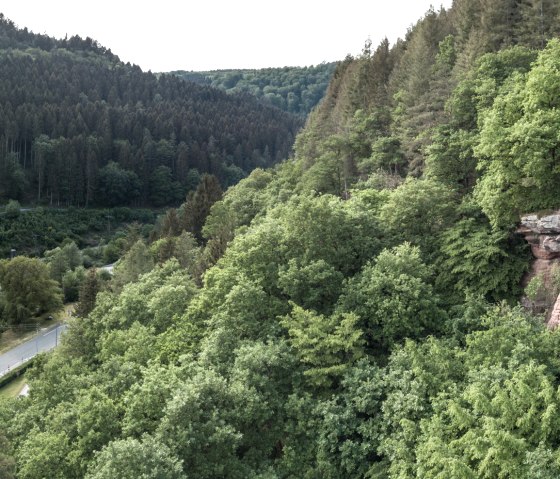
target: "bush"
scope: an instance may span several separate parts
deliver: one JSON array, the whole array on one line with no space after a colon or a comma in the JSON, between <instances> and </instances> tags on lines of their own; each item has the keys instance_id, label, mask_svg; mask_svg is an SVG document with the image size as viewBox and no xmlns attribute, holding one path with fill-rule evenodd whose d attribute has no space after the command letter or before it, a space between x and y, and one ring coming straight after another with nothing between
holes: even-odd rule
<instances>
[{"instance_id":1,"label":"bush","mask_svg":"<svg viewBox=\"0 0 560 479\"><path fill-rule=\"evenodd\" d=\"M6 218L10 219L14 219L19 217L21 213L21 207L19 202L15 200L9 200L9 201L6 206L5 210L5 214Z\"/></svg>"}]
</instances>

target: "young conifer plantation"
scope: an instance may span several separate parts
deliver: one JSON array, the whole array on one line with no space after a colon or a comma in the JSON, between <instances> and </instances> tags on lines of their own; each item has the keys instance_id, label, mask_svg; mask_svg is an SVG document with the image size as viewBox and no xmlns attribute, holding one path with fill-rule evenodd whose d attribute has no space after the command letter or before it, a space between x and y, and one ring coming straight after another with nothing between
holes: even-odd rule
<instances>
[{"instance_id":1,"label":"young conifer plantation","mask_svg":"<svg viewBox=\"0 0 560 479\"><path fill-rule=\"evenodd\" d=\"M201 104L214 109L213 99L227 103L231 115L250 106L271 119L272 143L260 142L250 123L239 144L250 153L239 166L247 176L225 190L236 167L227 158L236 154L215 137L216 169L210 144L198 147L201 177L181 206L162 215L148 241L134 237L108 283L86 280L78 316L71 321L58 349L38 358L27 374L30 397L0 401L0 478L195 479L527 479L560 477L560 332L546 325L560 288L560 270L553 253L537 261L549 261L541 274L519 227L522 215L535 214L523 223L531 227L560 208L560 10L556 0L455 0L451 9L430 10L395 45L366 43L361 54L338 63L325 95L295 139L294 155L287 157L290 132L295 133L295 119L261 104L164 76L146 76L117 62L109 52L90 47L34 46L26 54L0 53L7 65L22 61L31 69L46 61L67 62L75 55L111 65L97 95L116 98L102 107L90 95L57 112L29 110L29 117L52 123L53 137L31 122L27 141L10 134L3 139L12 159L16 147L23 195L98 201L87 180L90 138L81 136L86 160L81 191L53 183L37 166L48 153L57 158L57 148L74 148L81 134L72 121L97 121L96 150L109 147L123 155L113 164L99 165L99 177L134 171L140 182L138 202L150 199L148 157L174 142L176 154L170 154L171 180L185 185L179 152L197 132L173 132L174 115L163 112L177 108L177 115L197 115L200 110L179 100L182 90L195 91ZM109 124L132 129L128 146L120 134L104 135L103 124L114 115L121 119ZM122 76L138 79L136 92L122 91ZM125 107L140 101L150 106L139 113ZM1 89L13 96L18 87L0 82ZM535 233L523 230L537 252ZM11 30L20 41L27 41L23 30Z\"/></svg>"}]
</instances>

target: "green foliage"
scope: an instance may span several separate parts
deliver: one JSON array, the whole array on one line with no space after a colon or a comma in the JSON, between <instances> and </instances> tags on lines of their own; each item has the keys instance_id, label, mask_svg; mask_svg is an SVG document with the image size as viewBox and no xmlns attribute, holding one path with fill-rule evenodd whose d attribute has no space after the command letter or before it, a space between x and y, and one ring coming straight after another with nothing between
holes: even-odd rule
<instances>
[{"instance_id":1,"label":"green foliage","mask_svg":"<svg viewBox=\"0 0 560 479\"><path fill-rule=\"evenodd\" d=\"M40 477L49 477L55 479L62 479L75 473L70 464L68 455L71 450L68 436L63 432L55 433L51 433L35 431L21 446L21 459L18 464L18 476L22 478L29 479Z\"/></svg>"},{"instance_id":2,"label":"green foliage","mask_svg":"<svg viewBox=\"0 0 560 479\"><path fill-rule=\"evenodd\" d=\"M132 171L123 169L115 162L111 162L99 171L98 188L100 197L104 205L111 206L130 204L140 195L140 181L136 173Z\"/></svg>"},{"instance_id":3,"label":"green foliage","mask_svg":"<svg viewBox=\"0 0 560 479\"><path fill-rule=\"evenodd\" d=\"M552 479L560 474L560 464L557 452L555 450L539 444L537 448L529 452L527 452L525 462L528 467L527 477L532 477L542 479Z\"/></svg>"},{"instance_id":4,"label":"green foliage","mask_svg":"<svg viewBox=\"0 0 560 479\"><path fill-rule=\"evenodd\" d=\"M158 440L146 435L140 439L128 438L111 442L102 450L98 453L86 476L87 479L110 479L118 477L124 479L135 479L139 478L148 479L183 479L187 477L182 471L181 462L171 454L170 450Z\"/></svg>"},{"instance_id":5,"label":"green foliage","mask_svg":"<svg viewBox=\"0 0 560 479\"><path fill-rule=\"evenodd\" d=\"M62 295L58 284L50 278L47 266L38 259L19 256L11 260L0 261L0 285L5 302L3 314L8 323L16 324L25 321L38 313L42 313L58 309L62 304Z\"/></svg>"},{"instance_id":6,"label":"green foliage","mask_svg":"<svg viewBox=\"0 0 560 479\"><path fill-rule=\"evenodd\" d=\"M394 352L387 373L387 399L384 403L383 439L380 451L391 457L390 473L398 477L439 477L443 476L458 477L527 477L525 467L525 454L530 454L537 448L546 449L555 436L550 427L554 422L552 411L556 408L557 384L551 388L552 377L558 369L558 362L555 356L559 337L544 330L543 325L528 317L519 310L502 307L490 309L480 320L479 329L467 334L464 348L448 340L429 340L421 344L408 343L403 350Z\"/></svg>"},{"instance_id":7,"label":"green foliage","mask_svg":"<svg viewBox=\"0 0 560 479\"><path fill-rule=\"evenodd\" d=\"M14 200L9 200L5 208L5 210L4 214L7 219L13 220L19 217L21 212L21 206L18 201Z\"/></svg>"},{"instance_id":8,"label":"green foliage","mask_svg":"<svg viewBox=\"0 0 560 479\"><path fill-rule=\"evenodd\" d=\"M188 272L182 269L176 260L171 260L161 265L151 267L149 271L132 270L137 275L136 279L122 284L122 289L117 302L111 301L110 297L103 298L107 301L95 309L90 317L95 321L96 317L109 330L116 328L127 328L136 321L144 325L149 325L159 330L164 329L186 310L189 301L195 295L195 290ZM138 248L139 256L133 251L132 259L142 258L146 251L144 246ZM122 274L129 274L125 270ZM176 293L177 297L173 297Z\"/></svg>"},{"instance_id":9,"label":"green foliage","mask_svg":"<svg viewBox=\"0 0 560 479\"><path fill-rule=\"evenodd\" d=\"M559 397L553 380L545 366L531 362L511 369L496 367L470 378L463 393L456 398L441 401L437 406L433 417L422 425L424 435L420 440L418 450L418 474L428 478L455 475L461 470L461 477L530 477L526 457L527 453L554 441L560 425L553 412L558 406Z\"/></svg>"},{"instance_id":10,"label":"green foliage","mask_svg":"<svg viewBox=\"0 0 560 479\"><path fill-rule=\"evenodd\" d=\"M529 299L534 302L542 299L546 292L545 287L544 280L542 275L535 275L529 282L526 287L524 292Z\"/></svg>"},{"instance_id":11,"label":"green foliage","mask_svg":"<svg viewBox=\"0 0 560 479\"><path fill-rule=\"evenodd\" d=\"M175 242L175 238L171 237L165 237L155 241L150 245L149 249L150 253L157 263L161 264L170 259L174 254Z\"/></svg>"},{"instance_id":12,"label":"green foliage","mask_svg":"<svg viewBox=\"0 0 560 479\"><path fill-rule=\"evenodd\" d=\"M388 366L384 372L384 390L386 397L382 406L382 418L380 422L381 431L379 453L390 460L387 473L395 477L415 477L417 468L415 447L421 432L420 427L421 419L430 416L432 409L432 399L447 391L453 393L454 385L463 379L464 365L452 341L429 338L425 341L420 343L408 341L400 348L393 351Z\"/></svg>"},{"instance_id":13,"label":"green foliage","mask_svg":"<svg viewBox=\"0 0 560 479\"><path fill-rule=\"evenodd\" d=\"M418 180L414 179L409 179L392 192L385 204L381 207L379 216L380 220L392 243L397 244L406 241L420 247L423 253L430 255L437 249L437 244L434 240L438 232L440 232L453 222L456 216L456 196L452 189L443 184L431 179Z\"/></svg>"},{"instance_id":14,"label":"green foliage","mask_svg":"<svg viewBox=\"0 0 560 479\"><path fill-rule=\"evenodd\" d=\"M195 192L189 194L186 201L181 207L181 216L183 220L183 229L193 234L198 240L202 240L202 229L205 223L206 219L210 212L212 205L221 199L223 192L216 177L212 175L203 175L199 184Z\"/></svg>"},{"instance_id":15,"label":"green foliage","mask_svg":"<svg viewBox=\"0 0 560 479\"><path fill-rule=\"evenodd\" d=\"M296 132L302 125L304 116L323 96L333 64L272 74L272 78L283 76L279 84L266 86L260 97L271 99L265 104L250 95L230 95L214 87L184 81L171 74L156 75L124 62L91 38L83 39L76 36L59 40L18 28L3 16L0 20L0 58L1 70L0 110L3 121L0 139L0 200L12 199L54 206L76 206L140 204L158 206L179 202L182 192L196 188L200 174L215 173L224 187L233 184L256 167L268 167L289 155ZM282 102L291 113L275 108Z\"/></svg>"},{"instance_id":16,"label":"green foliage","mask_svg":"<svg viewBox=\"0 0 560 479\"><path fill-rule=\"evenodd\" d=\"M174 256L182 267L188 270L193 277L196 277L197 273L197 267L200 254L200 248L197 244L193 235L187 232L184 232L176 239L175 243Z\"/></svg>"},{"instance_id":17,"label":"green foliage","mask_svg":"<svg viewBox=\"0 0 560 479\"><path fill-rule=\"evenodd\" d=\"M462 296L484 297L490 301L499 301L503 299L513 300L519 296L521 278L528 266L528 251L524 241L514 236L506 230L491 228L486 219L481 216L468 200L462 207L466 215L441 234L441 255L438 261L440 273L438 277L438 284L446 290Z\"/></svg>"},{"instance_id":18,"label":"green foliage","mask_svg":"<svg viewBox=\"0 0 560 479\"><path fill-rule=\"evenodd\" d=\"M304 374L309 377L310 383L316 387L324 387L328 388L337 383L347 370L364 355L362 333L358 326L359 318L352 314L337 314L326 318L313 312L294 305L291 314L282 320L282 324L287 328L290 339L290 343L297 353L301 361L306 367Z\"/></svg>"},{"instance_id":19,"label":"green foliage","mask_svg":"<svg viewBox=\"0 0 560 479\"><path fill-rule=\"evenodd\" d=\"M46 251L44 255L45 260L49 266L51 277L62 284L63 276L68 272L74 271L78 267L83 265L83 259L82 254L77 246L75 242L69 242L61 248L61 247Z\"/></svg>"},{"instance_id":20,"label":"green foliage","mask_svg":"<svg viewBox=\"0 0 560 479\"><path fill-rule=\"evenodd\" d=\"M176 368L168 368L157 365L150 365L142 371L142 381L133 385L127 393L125 398L126 408L125 415L123 419L123 429L126 435L139 438L146 433L151 434L155 432L166 411L161 407L172 397L180 379L179 372Z\"/></svg>"},{"instance_id":21,"label":"green foliage","mask_svg":"<svg viewBox=\"0 0 560 479\"><path fill-rule=\"evenodd\" d=\"M138 366L145 366L154 355L155 343L155 333L154 328L150 325L146 325L149 321L151 315L147 314L143 317L139 317L137 322L130 318L126 329L121 329L115 328L104 332L98 342L99 349L98 358L105 363L109 364L113 361L121 361ZM129 291L128 305L131 302ZM141 321L146 324L140 324Z\"/></svg>"},{"instance_id":22,"label":"green foliage","mask_svg":"<svg viewBox=\"0 0 560 479\"><path fill-rule=\"evenodd\" d=\"M266 189L271 183L275 176L273 172L269 170L264 170L257 168L251 172L249 176L241 181L236 185L228 189L224 194L222 201L227 207L229 216L235 219L235 226L246 226L250 224L252 220L266 208L268 198Z\"/></svg>"},{"instance_id":23,"label":"green foliage","mask_svg":"<svg viewBox=\"0 0 560 479\"><path fill-rule=\"evenodd\" d=\"M155 222L155 214L150 210L122 208L104 209L86 209L70 208L66 209L50 208L33 208L21 212L18 218L10 219L4 216L0 224L0 256L8 257L12 248L16 249L19 254L24 253L39 256L43 254L45 250L51 250L73 241L81 248L92 243L100 243L113 237L115 230L122 228L125 224L137 221L143 224ZM98 250L88 251L96 262L99 258Z\"/></svg>"},{"instance_id":24,"label":"green foliage","mask_svg":"<svg viewBox=\"0 0 560 479\"><path fill-rule=\"evenodd\" d=\"M102 264L112 264L118 261L127 251L127 243L126 239L120 236L110 240L103 248L102 257Z\"/></svg>"},{"instance_id":25,"label":"green foliage","mask_svg":"<svg viewBox=\"0 0 560 479\"><path fill-rule=\"evenodd\" d=\"M328 85L330 77L336 66L336 63L324 63L316 66L300 67L269 68L257 70L217 70L209 72L193 72L177 71L172 73L185 80L201 84L207 84L222 89L231 94L246 93L256 96L264 102L289 112L303 116L307 115L311 110L321 99Z\"/></svg>"},{"instance_id":26,"label":"green foliage","mask_svg":"<svg viewBox=\"0 0 560 479\"><path fill-rule=\"evenodd\" d=\"M212 205L209 215L207 216L205 224L202 231L203 235L208 241L205 248L203 258L206 267L209 267L217 262L217 261L224 253L229 242L233 239L236 223L236 214L230 210L229 206L225 203L218 201Z\"/></svg>"},{"instance_id":27,"label":"green foliage","mask_svg":"<svg viewBox=\"0 0 560 479\"><path fill-rule=\"evenodd\" d=\"M79 454L80 469L85 470L92 457L94 451L100 450L103 446L117 435L119 431L119 423L118 418L120 414L119 408L113 399L108 396L105 392L94 386L87 390L83 396L78 399L78 404L75 409L76 415L76 431L79 438L77 443L73 444L73 449Z\"/></svg>"},{"instance_id":28,"label":"green foliage","mask_svg":"<svg viewBox=\"0 0 560 479\"><path fill-rule=\"evenodd\" d=\"M361 360L346 371L340 386L341 390L336 396L318 406L322 415L317 442L317 469L321 476L333 479L339 477L358 478L372 476L380 458L377 452L379 446L381 409L383 392L383 380L381 370L366 360Z\"/></svg>"},{"instance_id":29,"label":"green foliage","mask_svg":"<svg viewBox=\"0 0 560 479\"><path fill-rule=\"evenodd\" d=\"M243 444L243 435L236 425L239 418L251 411L253 399L251 392L228 386L224 379L209 371L195 375L189 380L181 385L179 392L168 404L166 414L158 429L158 434L170 448L174 455L182 460L184 470L198 478L211 478L220 475L231 477L242 477L247 471L237 456L235 451ZM235 414L235 410L243 404L245 413Z\"/></svg>"},{"instance_id":30,"label":"green foliage","mask_svg":"<svg viewBox=\"0 0 560 479\"><path fill-rule=\"evenodd\" d=\"M0 445L1 449L0 458L0 474L2 478L9 479L14 479L15 465L15 460L11 457L9 444L7 440L4 435L0 432Z\"/></svg>"},{"instance_id":31,"label":"green foliage","mask_svg":"<svg viewBox=\"0 0 560 479\"><path fill-rule=\"evenodd\" d=\"M19 161L17 154L12 152L3 158L4 162L0 162L0 197L9 198L22 199L25 191L28 186L28 182L24 170Z\"/></svg>"},{"instance_id":32,"label":"green foliage","mask_svg":"<svg viewBox=\"0 0 560 479\"><path fill-rule=\"evenodd\" d=\"M474 133L461 129L457 130L446 126L438 128L432 137L432 144L427 147L426 164L426 175L439 181L447 184L464 192L469 192L475 184L476 174L476 162L473 151L473 145L476 140Z\"/></svg>"},{"instance_id":33,"label":"green foliage","mask_svg":"<svg viewBox=\"0 0 560 479\"><path fill-rule=\"evenodd\" d=\"M516 75L503 86L500 94L484 118L479 144L475 151L480 158L480 168L484 173L475 190L477 199L494 226L514 224L521 212L557 206L557 198L560 193L556 168L557 130L560 124L554 92L560 88L558 73L558 53L560 49L560 42L554 40L540 53L537 61L526 76Z\"/></svg>"},{"instance_id":34,"label":"green foliage","mask_svg":"<svg viewBox=\"0 0 560 479\"><path fill-rule=\"evenodd\" d=\"M439 308L439 300L429 282L431 274L430 270L421 260L418 248L406 243L391 250L384 250L378 255L373 264L367 265L360 274L353 278L348 284L339 304L343 311L353 311L360 319L360 326L364 332L368 348L374 351L384 351L405 338L415 338L438 331L442 326L446 314Z\"/></svg>"},{"instance_id":35,"label":"green foliage","mask_svg":"<svg viewBox=\"0 0 560 479\"><path fill-rule=\"evenodd\" d=\"M86 275L85 269L81 266L72 271L67 271L62 278L61 283L65 302L76 302L79 298L79 292Z\"/></svg>"},{"instance_id":36,"label":"green foliage","mask_svg":"<svg viewBox=\"0 0 560 479\"><path fill-rule=\"evenodd\" d=\"M377 253L380 248L378 236L379 228L375 214L361 198L352 199L345 202L329 195L324 195L316 198L296 197L285 205L270 213L270 217L282 220L285 238L280 249L290 257L298 257L307 262L323 260L347 277L358 271L366 261Z\"/></svg>"},{"instance_id":37,"label":"green foliage","mask_svg":"<svg viewBox=\"0 0 560 479\"><path fill-rule=\"evenodd\" d=\"M136 281L139 277L139 276L152 270L154 263L148 249L142 240L138 240L131 248L121 259L118 264L114 267L114 275L112 284L117 289L122 288L125 284Z\"/></svg>"},{"instance_id":38,"label":"green foliage","mask_svg":"<svg viewBox=\"0 0 560 479\"><path fill-rule=\"evenodd\" d=\"M312 309L319 312L328 312L339 297L342 287L342 283L344 276L332 266L322 259L305 265L299 265L295 259L291 259L285 267L280 269L278 279L278 284L283 293L285 293L290 300L306 309Z\"/></svg>"},{"instance_id":39,"label":"green foliage","mask_svg":"<svg viewBox=\"0 0 560 479\"><path fill-rule=\"evenodd\" d=\"M372 151L371 156L367 163L371 171L375 171L380 169L389 171L394 174L402 174L405 167L405 161L404 156L400 148L400 143L399 139L392 137L380 137L372 144L371 149Z\"/></svg>"},{"instance_id":40,"label":"green foliage","mask_svg":"<svg viewBox=\"0 0 560 479\"><path fill-rule=\"evenodd\" d=\"M78 296L78 304L76 309L76 313L78 316L85 317L94 309L97 295L100 289L97 269L91 268L84 276L80 285Z\"/></svg>"},{"instance_id":41,"label":"green foliage","mask_svg":"<svg viewBox=\"0 0 560 479\"><path fill-rule=\"evenodd\" d=\"M169 167L163 166L158 166L153 172L150 178L150 192L149 197L150 203L157 207L179 202L183 195L183 189L181 185L178 181L173 181L172 171Z\"/></svg>"}]
</instances>

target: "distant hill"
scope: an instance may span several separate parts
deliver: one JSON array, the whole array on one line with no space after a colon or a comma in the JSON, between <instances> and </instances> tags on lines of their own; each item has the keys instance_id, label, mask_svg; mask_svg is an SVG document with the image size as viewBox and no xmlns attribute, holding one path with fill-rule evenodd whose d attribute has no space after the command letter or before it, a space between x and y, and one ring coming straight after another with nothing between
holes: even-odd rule
<instances>
[{"instance_id":1,"label":"distant hill","mask_svg":"<svg viewBox=\"0 0 560 479\"><path fill-rule=\"evenodd\" d=\"M0 202L9 198L57 205L130 204L161 206L183 199L185 191L194 187L203 173L216 174L223 186L233 184L256 167L269 166L289 155L295 135L303 123L300 118L265 105L249 95L230 95L210 86L184 82L172 75L156 75L144 72L137 66L124 63L108 49L89 38L72 37L60 40L21 29L0 13Z\"/></svg>"},{"instance_id":2,"label":"distant hill","mask_svg":"<svg viewBox=\"0 0 560 479\"><path fill-rule=\"evenodd\" d=\"M292 67L257 69L223 70L204 72L196 72L176 71L172 73L185 80L222 89L230 93L250 93L264 102L275 106L288 112L302 116L307 116L323 97L337 64L333 62L307 67Z\"/></svg>"}]
</instances>

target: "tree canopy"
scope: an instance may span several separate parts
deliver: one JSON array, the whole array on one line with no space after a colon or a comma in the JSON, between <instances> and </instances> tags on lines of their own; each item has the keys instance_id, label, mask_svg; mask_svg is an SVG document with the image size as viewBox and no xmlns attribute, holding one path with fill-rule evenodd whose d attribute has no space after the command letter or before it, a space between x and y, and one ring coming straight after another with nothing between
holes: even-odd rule
<instances>
[{"instance_id":1,"label":"tree canopy","mask_svg":"<svg viewBox=\"0 0 560 479\"><path fill-rule=\"evenodd\" d=\"M55 310L62 305L62 295L58 283L51 278L47 266L39 259L19 256L11 260L0 260L0 293L3 305L3 317L10 323L17 323L24 322L36 314Z\"/></svg>"},{"instance_id":2,"label":"tree canopy","mask_svg":"<svg viewBox=\"0 0 560 479\"><path fill-rule=\"evenodd\" d=\"M268 167L287 157L290 152L295 135L303 123L300 117L263 103L248 95L230 95L214 87L184 81L171 74L155 75L123 62L109 50L90 38L85 39L75 36L59 40L18 28L2 15L0 25L0 201L11 199L60 206L75 206L143 204L159 207L178 203L187 191L196 188L197 177L205 172L216 175L223 186L229 186L245 176L255 167Z\"/></svg>"}]
</instances>

